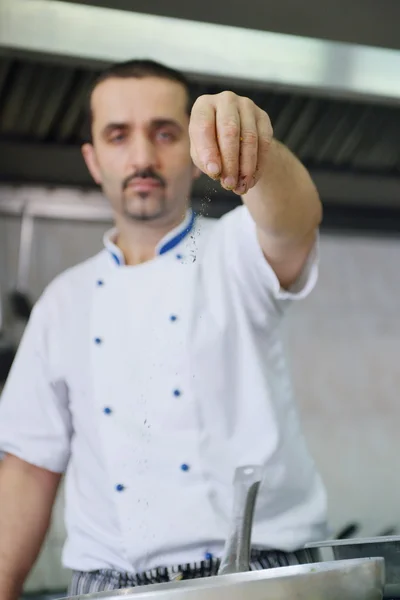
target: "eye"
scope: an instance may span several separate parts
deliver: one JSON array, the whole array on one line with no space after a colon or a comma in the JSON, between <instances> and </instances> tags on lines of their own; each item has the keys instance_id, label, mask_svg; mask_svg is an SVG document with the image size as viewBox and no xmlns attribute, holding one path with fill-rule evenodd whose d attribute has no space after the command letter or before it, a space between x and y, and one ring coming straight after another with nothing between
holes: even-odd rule
<instances>
[{"instance_id":1,"label":"eye","mask_svg":"<svg viewBox=\"0 0 400 600\"><path fill-rule=\"evenodd\" d=\"M112 135L111 135L109 139L111 143L118 143L123 142L126 136L124 133L120 132Z\"/></svg>"},{"instance_id":2,"label":"eye","mask_svg":"<svg viewBox=\"0 0 400 600\"><path fill-rule=\"evenodd\" d=\"M169 130L164 130L166 129L162 130L159 130L156 135L156 139L157 139L163 142L166 141L172 141L176 139L176 135L172 132Z\"/></svg>"}]
</instances>

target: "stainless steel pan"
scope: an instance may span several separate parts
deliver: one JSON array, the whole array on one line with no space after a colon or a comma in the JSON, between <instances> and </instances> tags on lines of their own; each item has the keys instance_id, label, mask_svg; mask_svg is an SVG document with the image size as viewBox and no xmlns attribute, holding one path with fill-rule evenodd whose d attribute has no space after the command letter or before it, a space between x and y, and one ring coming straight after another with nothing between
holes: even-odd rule
<instances>
[{"instance_id":1,"label":"stainless steel pan","mask_svg":"<svg viewBox=\"0 0 400 600\"><path fill-rule=\"evenodd\" d=\"M177 581L115 591L79 596L87 600L120 598L138 600L179 600L184 598L190 600L382 600L384 585L384 561L380 558L373 558L316 564L310 564L249 572L249 559L251 543L251 530L256 497L261 478L261 468L254 466L237 468L234 483L234 510L230 533L226 543L218 576L200 579Z\"/></svg>"},{"instance_id":2,"label":"stainless steel pan","mask_svg":"<svg viewBox=\"0 0 400 600\"><path fill-rule=\"evenodd\" d=\"M305 557L308 562L335 560L360 559L375 556L383 557L385 561L386 582L384 592L384 598L400 597L400 536L379 536L381 537L348 539L344 540L329 540L319 543L306 545L305 550Z\"/></svg>"}]
</instances>

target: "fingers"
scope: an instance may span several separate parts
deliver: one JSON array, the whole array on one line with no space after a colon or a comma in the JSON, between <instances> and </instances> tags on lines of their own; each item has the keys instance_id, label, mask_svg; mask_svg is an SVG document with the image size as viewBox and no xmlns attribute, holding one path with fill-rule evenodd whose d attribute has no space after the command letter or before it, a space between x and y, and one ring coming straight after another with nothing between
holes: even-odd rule
<instances>
[{"instance_id":1,"label":"fingers","mask_svg":"<svg viewBox=\"0 0 400 600\"><path fill-rule=\"evenodd\" d=\"M269 118L267 114L246 98L242 98L241 120L242 126L240 162L240 174L238 188L234 190L238 195L243 195L253 187L259 179L261 174L261 166L266 163L266 157L270 147L273 136L273 129ZM247 107L248 101L253 105L253 111L250 106Z\"/></svg>"},{"instance_id":2,"label":"fingers","mask_svg":"<svg viewBox=\"0 0 400 600\"><path fill-rule=\"evenodd\" d=\"M271 123L267 114L259 108L248 98L240 97L232 92L224 92L214 96L201 96L196 102L193 108L190 122L189 131L191 146L191 153L193 161L202 171L214 179L220 179L223 187L243 196L258 181L260 174L260 168L263 164L270 146L273 134Z\"/></svg>"},{"instance_id":3,"label":"fingers","mask_svg":"<svg viewBox=\"0 0 400 600\"><path fill-rule=\"evenodd\" d=\"M220 94L217 102L216 121L217 138L221 160L221 183L226 189L233 190L237 187L240 166L239 161L240 144L241 126L239 108L236 95L230 92L225 92Z\"/></svg>"},{"instance_id":4,"label":"fingers","mask_svg":"<svg viewBox=\"0 0 400 600\"><path fill-rule=\"evenodd\" d=\"M256 107L252 101L247 98L239 98L240 122L241 126L239 160L239 176L237 186L234 191L239 194L245 194L254 184L258 160L258 131L256 113Z\"/></svg>"},{"instance_id":5,"label":"fingers","mask_svg":"<svg viewBox=\"0 0 400 600\"><path fill-rule=\"evenodd\" d=\"M215 105L210 96L202 96L196 102L193 107L191 120L189 126L189 132L191 143L191 153L194 163L204 172L213 178L218 178L221 172L222 167L216 132L216 110Z\"/></svg>"},{"instance_id":6,"label":"fingers","mask_svg":"<svg viewBox=\"0 0 400 600\"><path fill-rule=\"evenodd\" d=\"M273 137L273 130L271 122L269 117L267 113L261 110L258 110L257 115L258 146L258 165L261 165L265 161L271 145ZM258 178L256 176L256 181Z\"/></svg>"}]
</instances>

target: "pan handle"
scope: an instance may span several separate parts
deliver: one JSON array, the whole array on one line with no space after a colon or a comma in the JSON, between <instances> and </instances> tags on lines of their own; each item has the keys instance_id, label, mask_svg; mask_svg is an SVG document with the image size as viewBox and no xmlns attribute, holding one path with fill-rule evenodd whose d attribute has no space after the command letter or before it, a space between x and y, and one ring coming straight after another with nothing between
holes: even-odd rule
<instances>
[{"instance_id":1,"label":"pan handle","mask_svg":"<svg viewBox=\"0 0 400 600\"><path fill-rule=\"evenodd\" d=\"M226 541L218 573L220 575L249 571L249 565L251 549L251 537L255 505L258 492L262 477L262 470L260 466L244 466L236 469L234 479L233 507L232 520L229 535Z\"/></svg>"}]
</instances>

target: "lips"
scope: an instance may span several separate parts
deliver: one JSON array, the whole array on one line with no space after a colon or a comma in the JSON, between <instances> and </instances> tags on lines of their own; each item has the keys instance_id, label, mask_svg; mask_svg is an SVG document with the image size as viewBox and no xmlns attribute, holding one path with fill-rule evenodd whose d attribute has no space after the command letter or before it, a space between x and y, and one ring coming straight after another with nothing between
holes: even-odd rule
<instances>
[{"instance_id":1,"label":"lips","mask_svg":"<svg viewBox=\"0 0 400 600\"><path fill-rule=\"evenodd\" d=\"M159 181L155 179L147 178L138 178L133 180L128 184L128 188L132 189L138 192L150 191L162 187Z\"/></svg>"}]
</instances>

